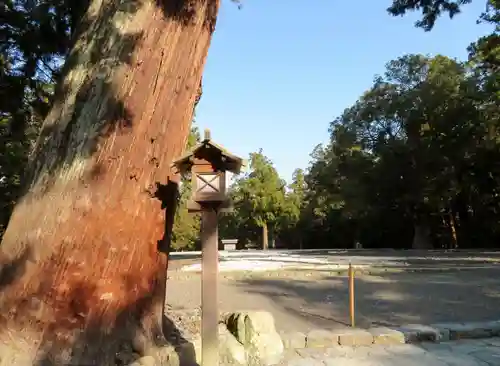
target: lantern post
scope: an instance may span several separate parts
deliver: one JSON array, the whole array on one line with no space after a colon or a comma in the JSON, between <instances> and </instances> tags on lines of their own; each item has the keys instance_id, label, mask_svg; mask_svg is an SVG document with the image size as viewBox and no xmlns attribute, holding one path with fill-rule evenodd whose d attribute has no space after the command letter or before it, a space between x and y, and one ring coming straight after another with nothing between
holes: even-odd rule
<instances>
[{"instance_id":1,"label":"lantern post","mask_svg":"<svg viewBox=\"0 0 500 366\"><path fill-rule=\"evenodd\" d=\"M204 138L193 150L176 161L172 164L175 169L184 176L191 175L192 187L192 196L188 203L188 211L192 213L201 212L202 270L202 366L219 366L219 358L218 325L219 320L218 297L218 213L231 211L231 205L226 186L227 180L226 173L239 174L245 164L244 160L230 153L221 146L211 140L210 132L206 129Z\"/></svg>"}]
</instances>

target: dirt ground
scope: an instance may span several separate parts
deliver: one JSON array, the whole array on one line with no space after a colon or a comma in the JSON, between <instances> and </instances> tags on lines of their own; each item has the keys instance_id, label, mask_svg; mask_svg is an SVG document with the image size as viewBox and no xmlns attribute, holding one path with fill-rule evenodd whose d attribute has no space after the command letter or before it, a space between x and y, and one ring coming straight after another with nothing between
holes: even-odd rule
<instances>
[{"instance_id":1,"label":"dirt ground","mask_svg":"<svg viewBox=\"0 0 500 366\"><path fill-rule=\"evenodd\" d=\"M421 323L477 321L494 320L500 319L500 269L470 269L461 271L439 272L391 273L376 275L361 275L356 277L355 287L356 301L356 325L361 327L398 325L406 323ZM343 275L329 275L302 271L283 273L270 272L264 273L228 273L220 275L219 300L221 312L244 310L263 310L271 312L274 316L278 330L291 331L305 331L315 328L329 329L347 326L349 317L348 310L348 293L347 278ZM195 273L181 273L171 269L167 283L167 302L170 315L183 314L177 321L186 323L193 322L189 326L194 331L198 327L200 303L200 275Z\"/></svg>"}]
</instances>

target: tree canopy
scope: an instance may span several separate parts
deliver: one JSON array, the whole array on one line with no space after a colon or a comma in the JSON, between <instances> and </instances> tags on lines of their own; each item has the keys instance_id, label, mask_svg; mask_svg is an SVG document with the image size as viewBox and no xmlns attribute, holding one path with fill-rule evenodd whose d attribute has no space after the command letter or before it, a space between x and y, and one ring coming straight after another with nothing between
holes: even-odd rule
<instances>
[{"instance_id":1,"label":"tree canopy","mask_svg":"<svg viewBox=\"0 0 500 366\"><path fill-rule=\"evenodd\" d=\"M239 223L238 227L257 227L262 229L262 247L268 248L268 227L274 229L278 223L285 209L285 188L286 184L281 178L270 160L260 151L250 154L250 172L242 177L237 179L233 186L233 199L236 213ZM247 238L252 237L251 232L247 234ZM246 218L242 220L239 218Z\"/></svg>"}]
</instances>

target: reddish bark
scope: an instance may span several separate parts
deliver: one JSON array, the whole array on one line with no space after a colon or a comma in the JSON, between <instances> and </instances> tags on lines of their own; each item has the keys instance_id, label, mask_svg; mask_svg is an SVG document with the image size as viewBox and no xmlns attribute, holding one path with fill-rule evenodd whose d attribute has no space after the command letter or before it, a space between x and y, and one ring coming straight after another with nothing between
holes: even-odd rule
<instances>
[{"instance_id":1,"label":"reddish bark","mask_svg":"<svg viewBox=\"0 0 500 366\"><path fill-rule=\"evenodd\" d=\"M194 105L219 5L219 0L141 0L125 10L133 20L128 23L122 16L124 4L117 0L93 0L65 71L65 76L58 99L46 120L37 146L31 172L29 191L16 207L0 247L0 338L8 344L29 336L28 348L19 351L45 358L56 357L52 362L59 364L68 360L91 363L98 358L100 365L112 364L117 345L133 338L151 341L158 338L166 278L166 256L158 251L158 242L164 234L165 225L162 204L167 207L167 218L171 218L176 187L170 174L170 163L181 154L187 138ZM157 182L165 185L158 193ZM82 70L82 60L87 62Z\"/></svg>"}]
</instances>

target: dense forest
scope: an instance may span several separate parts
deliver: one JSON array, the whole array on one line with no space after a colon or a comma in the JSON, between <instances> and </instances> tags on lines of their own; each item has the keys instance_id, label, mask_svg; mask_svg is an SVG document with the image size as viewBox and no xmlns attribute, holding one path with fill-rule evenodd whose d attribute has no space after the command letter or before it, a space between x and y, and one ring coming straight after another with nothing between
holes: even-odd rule
<instances>
[{"instance_id":1,"label":"dense forest","mask_svg":"<svg viewBox=\"0 0 500 366\"><path fill-rule=\"evenodd\" d=\"M499 40L500 14L497 2L491 1L480 21L492 23L496 27L493 32L470 45L468 61L455 60L445 56L407 55L388 62L384 74L375 76L372 87L330 124L330 142L326 146L318 145L311 153L311 164L306 170L297 169L290 184L281 179L271 160L261 150L250 154L248 174L236 178L231 188L235 211L221 219L221 238L239 238L240 246L303 248L413 248L417 247L448 248L497 247L500 237L500 148ZM20 193L23 173L43 120L49 110L71 36L76 9L67 6L64 1L4 5L0 27L0 137L0 234L4 231L15 203ZM198 249L199 216L188 214L185 205L191 191L189 182L183 183L173 231L173 250ZM200 138L197 128L193 127L186 148L192 147ZM417 26L430 29L435 19L425 17ZM390 11L397 16L405 11L395 6Z\"/></svg>"}]
</instances>

